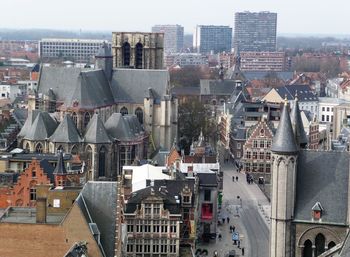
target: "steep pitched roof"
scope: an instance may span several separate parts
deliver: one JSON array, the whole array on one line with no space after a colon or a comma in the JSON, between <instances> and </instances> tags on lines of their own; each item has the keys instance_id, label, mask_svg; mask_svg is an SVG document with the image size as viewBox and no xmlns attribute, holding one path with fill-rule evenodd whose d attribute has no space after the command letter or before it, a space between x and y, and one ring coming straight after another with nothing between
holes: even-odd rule
<instances>
[{"instance_id":1,"label":"steep pitched roof","mask_svg":"<svg viewBox=\"0 0 350 257\"><path fill-rule=\"evenodd\" d=\"M109 135L118 140L123 141L130 141L135 139L142 135L143 135L144 132L136 116L134 115L128 115L122 116L121 113L113 113L110 117L105 123L105 127Z\"/></svg>"},{"instance_id":2,"label":"steep pitched roof","mask_svg":"<svg viewBox=\"0 0 350 257\"><path fill-rule=\"evenodd\" d=\"M104 125L102 121L97 113L95 113L89 123L87 127L86 132L84 138L86 143L92 143L96 144L103 143L110 143L111 141Z\"/></svg>"},{"instance_id":3,"label":"steep pitched roof","mask_svg":"<svg viewBox=\"0 0 350 257\"><path fill-rule=\"evenodd\" d=\"M18 137L25 137L28 132L30 129L35 119L40 111L38 110L32 110L32 111L28 113L28 116L24 123L24 124L21 130L18 135Z\"/></svg>"},{"instance_id":4,"label":"steep pitched roof","mask_svg":"<svg viewBox=\"0 0 350 257\"><path fill-rule=\"evenodd\" d=\"M53 174L58 175L66 175L67 173L66 168L64 162L63 153L64 152L60 151L58 157L58 159L57 164L53 173Z\"/></svg>"},{"instance_id":5,"label":"steep pitched roof","mask_svg":"<svg viewBox=\"0 0 350 257\"><path fill-rule=\"evenodd\" d=\"M63 143L77 143L82 141L82 140L76 127L70 115L66 114L63 120L59 125L53 134L50 138L50 141L54 142Z\"/></svg>"},{"instance_id":6,"label":"steep pitched roof","mask_svg":"<svg viewBox=\"0 0 350 257\"><path fill-rule=\"evenodd\" d=\"M149 96L150 87L155 98L160 100L164 95L166 95L169 88L169 74L167 70L155 70L133 69L113 69L113 75L111 85L111 89L116 103L122 103L128 102L133 103L143 103L144 97Z\"/></svg>"},{"instance_id":7,"label":"steep pitched roof","mask_svg":"<svg viewBox=\"0 0 350 257\"><path fill-rule=\"evenodd\" d=\"M29 128L28 132L27 133L23 132L25 133L24 138L30 140L44 140L50 137L53 133L57 127L57 122L46 112L38 112L34 121ZM23 130L26 126L25 126L21 129ZM32 119L32 117L31 117L27 119Z\"/></svg>"},{"instance_id":8,"label":"steep pitched roof","mask_svg":"<svg viewBox=\"0 0 350 257\"><path fill-rule=\"evenodd\" d=\"M347 224L348 200L348 190L350 157L348 152L326 151L328 152L309 150L300 150L298 158L296 192L295 220L312 222L311 212L312 208L316 202L322 202L322 206L324 210L322 217L322 223L333 223L345 225Z\"/></svg>"},{"instance_id":9,"label":"steep pitched roof","mask_svg":"<svg viewBox=\"0 0 350 257\"><path fill-rule=\"evenodd\" d=\"M285 102L283 109L281 117L276 134L273 140L273 145L272 143L271 151L283 154L293 153L297 152L298 149L296 144L291 122L287 104Z\"/></svg>"},{"instance_id":10,"label":"steep pitched roof","mask_svg":"<svg viewBox=\"0 0 350 257\"><path fill-rule=\"evenodd\" d=\"M305 146L308 142L302 121L300 112L299 108L298 99L296 96L295 101L293 107L291 111L291 121L293 129L293 132L295 136L297 144L298 144L301 146Z\"/></svg>"}]
</instances>

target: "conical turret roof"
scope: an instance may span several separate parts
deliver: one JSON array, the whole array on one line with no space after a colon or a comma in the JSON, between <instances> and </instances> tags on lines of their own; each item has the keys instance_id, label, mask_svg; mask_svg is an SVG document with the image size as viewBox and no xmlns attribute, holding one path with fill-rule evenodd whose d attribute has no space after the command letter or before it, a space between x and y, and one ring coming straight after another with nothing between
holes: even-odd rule
<instances>
[{"instance_id":1,"label":"conical turret roof","mask_svg":"<svg viewBox=\"0 0 350 257\"><path fill-rule=\"evenodd\" d=\"M64 118L50 138L50 141L54 142L63 143L76 143L83 142L81 138L74 122L70 116L71 115L66 114Z\"/></svg>"},{"instance_id":2,"label":"conical turret roof","mask_svg":"<svg viewBox=\"0 0 350 257\"><path fill-rule=\"evenodd\" d=\"M287 102L284 105L282 112L281 117L276 134L273 140L273 145L272 143L271 151L274 152L284 154L294 153L298 151L298 148L295 139L288 109Z\"/></svg>"},{"instance_id":3,"label":"conical turret roof","mask_svg":"<svg viewBox=\"0 0 350 257\"><path fill-rule=\"evenodd\" d=\"M308 142L305 131L303 125L300 113L298 102L298 98L296 96L295 100L294 105L291 111L291 120L293 131L295 136L296 142L299 146L304 147Z\"/></svg>"},{"instance_id":4,"label":"conical turret roof","mask_svg":"<svg viewBox=\"0 0 350 257\"><path fill-rule=\"evenodd\" d=\"M59 151L59 154L57 164L53 173L53 174L58 175L66 175L67 173L64 163L63 152L61 151Z\"/></svg>"},{"instance_id":5,"label":"conical turret roof","mask_svg":"<svg viewBox=\"0 0 350 257\"><path fill-rule=\"evenodd\" d=\"M85 142L88 143L92 143L96 144L103 143L110 143L111 141L104 125L98 114L95 113L88 125L87 128L85 135Z\"/></svg>"}]
</instances>

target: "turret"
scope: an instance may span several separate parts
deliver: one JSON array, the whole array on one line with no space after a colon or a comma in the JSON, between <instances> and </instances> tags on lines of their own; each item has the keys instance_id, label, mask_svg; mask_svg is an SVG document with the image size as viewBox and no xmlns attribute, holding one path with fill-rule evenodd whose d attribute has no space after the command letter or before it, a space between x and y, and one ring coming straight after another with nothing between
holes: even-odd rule
<instances>
[{"instance_id":1,"label":"turret","mask_svg":"<svg viewBox=\"0 0 350 257\"><path fill-rule=\"evenodd\" d=\"M307 136L306 136L301 117L299 107L297 94L295 97L295 101L293 107L291 111L291 121L293 130L295 137L296 142L298 147L303 148L301 149L306 148L306 146L308 142Z\"/></svg>"},{"instance_id":2,"label":"turret","mask_svg":"<svg viewBox=\"0 0 350 257\"><path fill-rule=\"evenodd\" d=\"M56 167L53 173L54 174L55 186L64 186L66 185L67 177L67 173L64 162L63 153L60 149Z\"/></svg>"},{"instance_id":3,"label":"turret","mask_svg":"<svg viewBox=\"0 0 350 257\"><path fill-rule=\"evenodd\" d=\"M290 257L294 256L293 240L291 231L294 212L295 195L296 187L296 172L298 148L293 131L288 109L287 101L286 101L283 108L279 125L271 147L272 155L272 182L271 205L271 220L270 257Z\"/></svg>"},{"instance_id":4,"label":"turret","mask_svg":"<svg viewBox=\"0 0 350 257\"><path fill-rule=\"evenodd\" d=\"M106 77L110 82L112 78L113 60L110 46L105 42L103 44L96 55L95 56L95 68L98 69L102 69L105 73Z\"/></svg>"}]
</instances>

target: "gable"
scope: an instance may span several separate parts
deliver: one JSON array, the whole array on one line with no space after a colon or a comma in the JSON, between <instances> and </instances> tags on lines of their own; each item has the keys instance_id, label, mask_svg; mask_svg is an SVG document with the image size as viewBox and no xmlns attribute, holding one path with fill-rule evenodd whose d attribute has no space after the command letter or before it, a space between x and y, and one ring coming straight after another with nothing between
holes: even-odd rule
<instances>
[{"instance_id":1,"label":"gable","mask_svg":"<svg viewBox=\"0 0 350 257\"><path fill-rule=\"evenodd\" d=\"M284 100L276 90L276 89L272 88L270 92L265 95L262 100L263 101L274 103L280 103L284 101Z\"/></svg>"}]
</instances>

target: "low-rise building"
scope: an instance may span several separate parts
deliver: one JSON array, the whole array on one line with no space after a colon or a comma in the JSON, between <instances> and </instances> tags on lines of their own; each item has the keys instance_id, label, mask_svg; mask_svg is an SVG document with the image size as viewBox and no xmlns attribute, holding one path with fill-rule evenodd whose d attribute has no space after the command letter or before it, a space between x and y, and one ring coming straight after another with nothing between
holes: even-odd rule
<instances>
[{"instance_id":1,"label":"low-rise building","mask_svg":"<svg viewBox=\"0 0 350 257\"><path fill-rule=\"evenodd\" d=\"M240 52L240 69L243 71L288 71L290 68L291 60L287 58L285 52Z\"/></svg>"}]
</instances>

